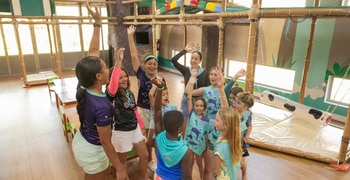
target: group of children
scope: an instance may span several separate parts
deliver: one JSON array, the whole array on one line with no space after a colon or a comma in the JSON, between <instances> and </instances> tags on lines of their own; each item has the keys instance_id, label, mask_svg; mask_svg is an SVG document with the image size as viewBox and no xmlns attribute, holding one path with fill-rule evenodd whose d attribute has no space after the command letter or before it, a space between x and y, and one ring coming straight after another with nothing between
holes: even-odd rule
<instances>
[{"instance_id":1,"label":"group of children","mask_svg":"<svg viewBox=\"0 0 350 180\"><path fill-rule=\"evenodd\" d=\"M182 74L186 74L185 83L185 94L187 102L181 105L183 113L177 110L177 106L169 102L169 96L164 77L161 73L157 73L158 63L157 57L153 55L149 55L144 58L144 69L140 66L135 43L133 38L136 28L132 25L127 29L132 62L134 71L138 80L138 97L137 104L142 120L145 125L147 150L150 164L152 155L152 147L156 148L157 168L155 168L155 179L191 179L194 160L196 161L201 179L235 179L240 166L242 170L242 179L247 179L246 170L246 164L243 157L248 156L247 145L251 129L251 113L248 109L254 105L254 97L249 93L245 93L242 88L236 87L232 87L237 79L245 75L244 68L237 72L231 81L225 85L225 82L222 69L217 66L210 69L209 74L199 66L202 57L199 51L194 51L191 56L197 56L200 61L197 60L197 68L190 68L182 69ZM203 85L198 88L198 78L200 78ZM192 46L188 45L185 52L192 50ZM205 86L206 79L209 79L210 85ZM200 77L206 73L208 77Z\"/></svg>"},{"instance_id":2,"label":"group of children","mask_svg":"<svg viewBox=\"0 0 350 180\"><path fill-rule=\"evenodd\" d=\"M242 179L247 179L245 157L249 155L246 147L252 127L251 121L252 115L249 109L255 103L252 95L237 87L232 87L235 81L240 77L245 76L245 70L238 71L229 83L225 83L222 69L216 65L208 72L199 66L202 56L200 52L194 51L191 57L191 68L184 68L177 63L176 67L180 68L185 80L185 90L181 107L183 112L177 111L177 106L169 102L169 96L164 78L161 73L157 73L158 65L157 56L149 55L144 58L144 69L140 65L138 55L134 40L135 26L130 26L127 30L133 69L138 79L138 95L137 100L130 88L130 82L128 73L122 66L125 48L120 48L117 52L117 60L113 69L109 72L104 62L99 57L99 25L95 27L89 50L89 56L79 61L76 67L76 73L80 86L77 92L78 103L77 108L81 124L79 131L73 140L72 146L75 157L79 165L83 167L85 174L85 179L106 179L108 162L112 162L117 171L117 179L127 179L127 155L132 149L136 150L139 158L140 176L144 179L149 179L147 175L147 167L155 172L154 180L179 179L192 179L192 171L195 159L201 179L236 179L238 170L242 168ZM102 23L97 9L93 11L86 0L88 10L94 18L96 23ZM188 51L193 51L193 44L189 44L185 49L175 60ZM154 146L157 160L157 167L152 159L152 150ZM103 84L107 84L106 93L102 92Z\"/></svg>"}]
</instances>

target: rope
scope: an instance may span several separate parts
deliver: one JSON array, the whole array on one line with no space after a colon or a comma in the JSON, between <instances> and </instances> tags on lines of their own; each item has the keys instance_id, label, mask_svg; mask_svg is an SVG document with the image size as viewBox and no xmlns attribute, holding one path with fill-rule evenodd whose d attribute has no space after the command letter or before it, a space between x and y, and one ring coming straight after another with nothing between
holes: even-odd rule
<instances>
[{"instance_id":1,"label":"rope","mask_svg":"<svg viewBox=\"0 0 350 180\"><path fill-rule=\"evenodd\" d=\"M251 8L249 12L249 18L247 18L254 21L258 20L260 13L260 4L252 4Z\"/></svg>"},{"instance_id":2,"label":"rope","mask_svg":"<svg viewBox=\"0 0 350 180\"><path fill-rule=\"evenodd\" d=\"M342 136L342 142L348 145L350 141L350 136Z\"/></svg>"}]
</instances>

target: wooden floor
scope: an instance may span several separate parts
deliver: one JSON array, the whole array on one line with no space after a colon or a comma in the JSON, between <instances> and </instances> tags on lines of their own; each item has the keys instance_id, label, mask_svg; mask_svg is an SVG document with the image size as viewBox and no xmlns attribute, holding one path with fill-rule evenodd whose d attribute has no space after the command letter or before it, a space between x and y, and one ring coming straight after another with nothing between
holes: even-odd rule
<instances>
[{"instance_id":1,"label":"wooden floor","mask_svg":"<svg viewBox=\"0 0 350 180\"><path fill-rule=\"evenodd\" d=\"M83 179L83 171L74 160L71 148L71 144L67 143L63 135L60 118L56 109L54 97L50 99L46 85L34 86L27 88L23 88L23 83L18 76L9 78L0 78L0 176L0 180L39 180L43 179L56 180L68 180ZM350 173L331 170L327 164L294 156L262 149L251 147L249 150L251 155L247 157L248 167L248 178L254 180L278 180L282 179L289 180L300 179L335 180L350 179ZM183 90L182 77L178 75L170 73L164 73L168 83L171 102L179 106ZM130 180L137 180L137 159L130 162ZM133 86L132 89L136 94L136 78L131 76ZM71 71L63 74L66 78L75 75ZM195 167L193 174L194 180L198 180L198 174Z\"/></svg>"}]
</instances>

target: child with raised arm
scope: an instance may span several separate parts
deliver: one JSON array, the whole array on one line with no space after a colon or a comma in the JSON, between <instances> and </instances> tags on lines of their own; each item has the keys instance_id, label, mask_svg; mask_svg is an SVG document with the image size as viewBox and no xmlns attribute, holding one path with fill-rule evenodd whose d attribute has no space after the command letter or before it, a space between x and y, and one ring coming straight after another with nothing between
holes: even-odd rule
<instances>
[{"instance_id":1,"label":"child with raised arm","mask_svg":"<svg viewBox=\"0 0 350 180\"><path fill-rule=\"evenodd\" d=\"M204 112L206 108L206 103L203 97L196 97L192 102L192 96L193 86L197 80L196 76L197 72L190 73L193 74L190 78L186 86L188 98L187 97L188 103L188 107L189 117L186 128L185 139L189 148L194 154L200 177L200 179L203 179L203 171L204 173L203 160L204 154L206 150L207 144L207 136L211 129L211 124L209 118L205 117ZM191 167L193 168L193 164Z\"/></svg>"},{"instance_id":2,"label":"child with raised arm","mask_svg":"<svg viewBox=\"0 0 350 180\"><path fill-rule=\"evenodd\" d=\"M228 100L223 98L226 98L225 92L223 72L221 67L215 66L210 69L210 73L209 77L211 84L210 86L198 88L193 90L192 96L203 96L206 102L207 107L204 113L206 117L207 117L212 121L215 119L218 109L222 107L228 107ZM214 146L220 134L213 126L209 134L209 139L208 148L205 154L204 159L205 162L203 178L205 180L209 180L211 177L212 162L212 158ZM232 80L236 81L240 77L245 76L245 70L241 68L235 75Z\"/></svg>"},{"instance_id":3,"label":"child with raised arm","mask_svg":"<svg viewBox=\"0 0 350 180\"><path fill-rule=\"evenodd\" d=\"M84 173L84 179L94 179L99 180L104 179L108 179L110 173L109 162L112 162L116 169L118 180L124 180L128 179L127 171L122 164L115 150L111 141L112 132L111 127L114 115L113 111L113 107L111 103L103 92L102 86L108 83L109 70L103 60L99 58L100 52L99 46L100 26L94 26L94 29L87 57L82 58L76 65L75 72L80 84L76 94L77 104L77 110L81 124L79 129L72 141L72 148L75 159L79 166L83 167ZM88 0L86 0L86 5L87 9L93 17L96 24L101 24L101 18L97 8L93 11L90 6Z\"/></svg>"},{"instance_id":4,"label":"child with raised arm","mask_svg":"<svg viewBox=\"0 0 350 180\"><path fill-rule=\"evenodd\" d=\"M212 177L215 179L223 179L236 180L237 173L240 168L240 161L242 157L241 139L240 120L240 113L234 109L227 107L219 109L214 124L216 129L221 132L218 140L215 146L214 151L214 160L212 172Z\"/></svg>"},{"instance_id":5,"label":"child with raised arm","mask_svg":"<svg viewBox=\"0 0 350 180\"><path fill-rule=\"evenodd\" d=\"M162 110L161 106L162 92L164 86L161 80L153 79L152 82L157 85L158 88L156 93L155 102L154 112L155 122L156 146L157 166L155 173L155 180L192 180L192 168L190 167L193 162L193 154L188 148L185 142L181 136L182 129L182 125L184 121L184 115L179 111L173 110L166 112L162 119Z\"/></svg>"},{"instance_id":6,"label":"child with raised arm","mask_svg":"<svg viewBox=\"0 0 350 180\"><path fill-rule=\"evenodd\" d=\"M134 39L134 35L136 27L132 25L127 28L128 39L131 56L133 69L135 73L139 83L138 95L137 100L137 104L140 115L145 127L145 131L147 140L146 142L148 153L148 160L149 158L148 166L153 172L156 168L155 163L152 159L152 149L154 145L153 135L154 129L154 121L153 112L150 107L149 92L152 87L152 83L149 81L156 76L158 68L158 61L157 57L151 54L146 56L144 59L144 70L140 65L137 51ZM166 79L163 78L164 84Z\"/></svg>"},{"instance_id":7,"label":"child with raised arm","mask_svg":"<svg viewBox=\"0 0 350 180\"><path fill-rule=\"evenodd\" d=\"M134 95L132 91L130 91L130 83L129 76L125 68L121 68L124 55L124 48L120 48L117 52L118 59L115 66L112 70L111 78L110 83L107 87L107 96L112 103L114 103L114 108L115 112L114 123L112 134L112 142L125 169L127 169L127 157L129 152L134 148L137 153L139 160L139 165L140 175L144 180L148 180L147 167L148 160L148 156L147 149L144 137L141 130L142 126L142 120L138 123L138 114Z\"/></svg>"},{"instance_id":8,"label":"child with raised arm","mask_svg":"<svg viewBox=\"0 0 350 180\"><path fill-rule=\"evenodd\" d=\"M178 110L177 106L176 105L169 102L169 92L167 88L165 86L162 92L162 117L167 111L174 110ZM157 87L156 84L155 86L154 84L149 93L149 96L151 108L152 109L154 110L155 95ZM162 73L157 73L157 79L162 80L163 78L163 77Z\"/></svg>"}]
</instances>

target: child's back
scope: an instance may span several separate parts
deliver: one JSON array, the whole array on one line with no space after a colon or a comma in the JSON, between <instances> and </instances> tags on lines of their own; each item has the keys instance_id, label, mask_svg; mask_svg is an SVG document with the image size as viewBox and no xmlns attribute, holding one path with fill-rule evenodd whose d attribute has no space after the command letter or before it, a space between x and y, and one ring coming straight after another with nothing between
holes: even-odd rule
<instances>
[{"instance_id":1,"label":"child's back","mask_svg":"<svg viewBox=\"0 0 350 180\"><path fill-rule=\"evenodd\" d=\"M167 111L162 118L162 88L158 88L155 99L154 108L155 129L156 139L156 143L157 167L155 174L155 179L185 179L192 180L192 172L190 166L193 160L193 154L188 148L185 141L179 135L182 131L182 125L184 121L184 115L179 111L175 110ZM155 84L159 87L163 87L163 83L156 79L151 82Z\"/></svg>"}]
</instances>

